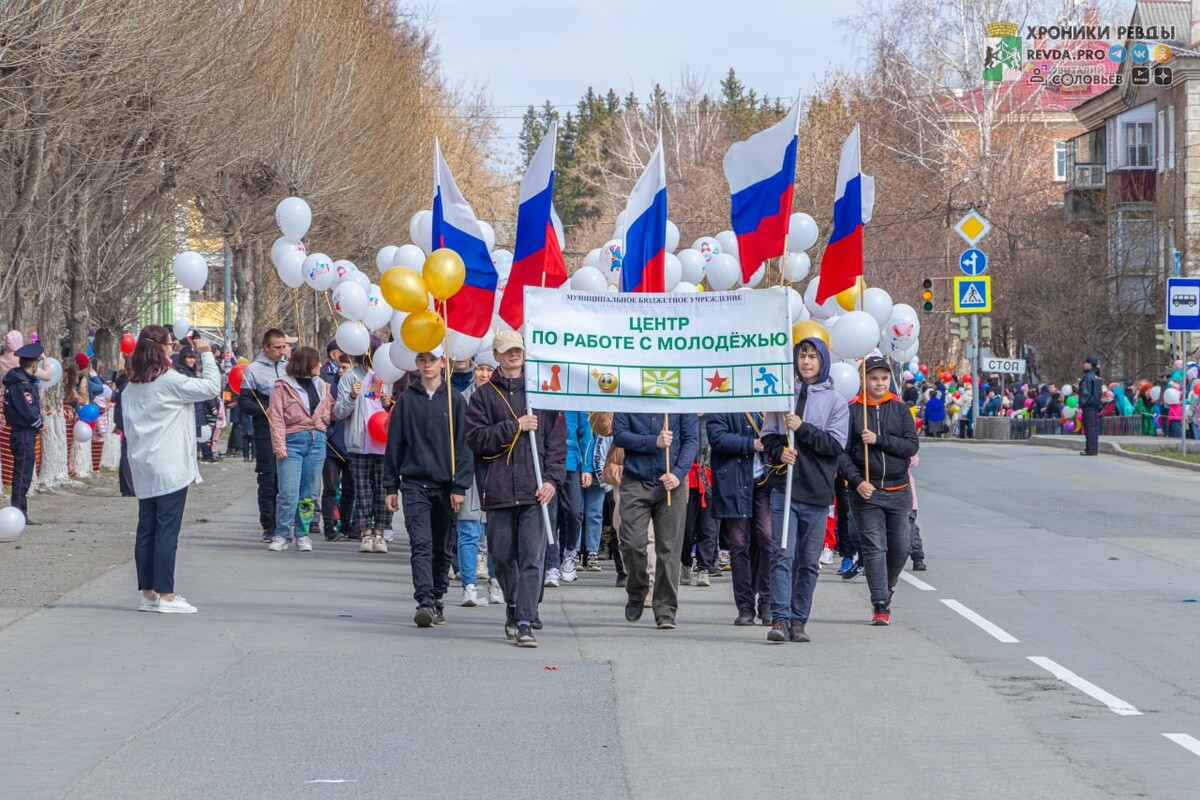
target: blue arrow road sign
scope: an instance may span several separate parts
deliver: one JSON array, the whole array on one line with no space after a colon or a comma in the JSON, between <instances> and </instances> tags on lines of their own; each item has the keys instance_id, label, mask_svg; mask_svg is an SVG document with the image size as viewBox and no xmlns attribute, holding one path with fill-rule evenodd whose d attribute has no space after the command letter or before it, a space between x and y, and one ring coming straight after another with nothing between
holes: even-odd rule
<instances>
[{"instance_id":1,"label":"blue arrow road sign","mask_svg":"<svg viewBox=\"0 0 1200 800\"><path fill-rule=\"evenodd\" d=\"M967 276L976 276L984 274L987 269L987 258L984 252L977 248L970 248L961 253L959 261L960 270Z\"/></svg>"},{"instance_id":2,"label":"blue arrow road sign","mask_svg":"<svg viewBox=\"0 0 1200 800\"><path fill-rule=\"evenodd\" d=\"M1168 278L1167 285L1166 321L1168 331L1200 331L1200 278Z\"/></svg>"}]
</instances>

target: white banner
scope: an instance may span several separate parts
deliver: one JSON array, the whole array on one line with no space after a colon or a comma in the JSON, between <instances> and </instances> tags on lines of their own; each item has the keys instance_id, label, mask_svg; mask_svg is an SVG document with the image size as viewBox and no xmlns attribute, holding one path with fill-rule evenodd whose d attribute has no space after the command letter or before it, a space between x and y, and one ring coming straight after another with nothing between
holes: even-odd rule
<instances>
[{"instance_id":1,"label":"white banner","mask_svg":"<svg viewBox=\"0 0 1200 800\"><path fill-rule=\"evenodd\" d=\"M532 407L561 410L675 413L769 411L789 411L793 400L793 375L790 321L786 295L778 290L683 294L596 293L531 287L525 290L526 392Z\"/></svg>"}]
</instances>

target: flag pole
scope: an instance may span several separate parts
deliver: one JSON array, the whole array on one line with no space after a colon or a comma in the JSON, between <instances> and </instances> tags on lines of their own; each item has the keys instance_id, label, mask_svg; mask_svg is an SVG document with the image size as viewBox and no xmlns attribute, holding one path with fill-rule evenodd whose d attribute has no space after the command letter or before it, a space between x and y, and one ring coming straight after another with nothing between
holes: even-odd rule
<instances>
[{"instance_id":1,"label":"flag pole","mask_svg":"<svg viewBox=\"0 0 1200 800\"><path fill-rule=\"evenodd\" d=\"M670 445L668 444L665 449L665 471L670 473ZM668 414L664 411L663 418L663 431L669 431L669 419ZM671 493L667 490L666 495L666 503L669 508L672 504Z\"/></svg>"},{"instance_id":2,"label":"flag pole","mask_svg":"<svg viewBox=\"0 0 1200 800\"><path fill-rule=\"evenodd\" d=\"M863 425L863 431L868 429L866 372L865 365L866 358L865 355L860 365L862 389ZM868 446L864 441L863 445L864 453L864 480L869 483L870 479L869 466L869 453Z\"/></svg>"},{"instance_id":3,"label":"flag pole","mask_svg":"<svg viewBox=\"0 0 1200 800\"><path fill-rule=\"evenodd\" d=\"M792 494L792 485L794 464L788 464L786 470L786 483L784 493L783 520L781 538L781 547L785 552L788 546L790 526L790 506ZM794 448L794 432L789 429L787 433L787 448L790 450Z\"/></svg>"},{"instance_id":4,"label":"flag pole","mask_svg":"<svg viewBox=\"0 0 1200 800\"><path fill-rule=\"evenodd\" d=\"M543 483L542 470L537 446L536 433L533 429L528 431L536 483L539 491ZM542 518L548 544L552 545L555 543L547 505L539 503ZM534 414L532 407L527 406L527 413Z\"/></svg>"},{"instance_id":5,"label":"flag pole","mask_svg":"<svg viewBox=\"0 0 1200 800\"><path fill-rule=\"evenodd\" d=\"M456 458L454 438L454 427L452 397L452 360L450 352L448 337L449 332L448 321L448 306L445 300L440 301L445 332L444 337L444 353L446 360L446 379L449 429L450 461L451 474L454 475L456 470Z\"/></svg>"}]
</instances>

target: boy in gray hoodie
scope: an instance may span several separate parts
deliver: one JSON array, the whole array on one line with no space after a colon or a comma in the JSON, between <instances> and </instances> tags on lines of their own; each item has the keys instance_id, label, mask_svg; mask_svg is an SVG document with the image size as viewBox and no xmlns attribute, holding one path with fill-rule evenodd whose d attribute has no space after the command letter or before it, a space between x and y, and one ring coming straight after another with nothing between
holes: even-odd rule
<instances>
[{"instance_id":1,"label":"boy in gray hoodie","mask_svg":"<svg viewBox=\"0 0 1200 800\"><path fill-rule=\"evenodd\" d=\"M847 401L835 392L829 374L830 354L823 340L812 337L801 340L794 348L796 387L792 414L768 414L762 428L763 448L773 472L771 480L772 552L770 570L772 625L767 637L769 642L810 642L806 629L815 589L827 515L834 498L834 476L846 442L849 420ZM784 510L786 465L793 464L790 509ZM783 548L782 535L785 518L789 529L787 548ZM787 431L794 431L794 447L787 448Z\"/></svg>"}]
</instances>

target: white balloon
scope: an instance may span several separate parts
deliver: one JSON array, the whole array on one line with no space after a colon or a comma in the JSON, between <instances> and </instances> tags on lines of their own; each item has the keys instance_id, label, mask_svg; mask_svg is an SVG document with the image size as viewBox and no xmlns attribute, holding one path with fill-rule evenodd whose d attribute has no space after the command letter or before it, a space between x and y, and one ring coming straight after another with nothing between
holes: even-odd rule
<instances>
[{"instance_id":1,"label":"white balloon","mask_svg":"<svg viewBox=\"0 0 1200 800\"><path fill-rule=\"evenodd\" d=\"M745 288L753 288L758 286L762 281L765 275L766 266L764 262L751 276L749 280L743 282Z\"/></svg>"},{"instance_id":2,"label":"white balloon","mask_svg":"<svg viewBox=\"0 0 1200 800\"><path fill-rule=\"evenodd\" d=\"M611 239L600 250L596 266L606 277L609 283L616 285L619 283L623 254L623 242L619 239Z\"/></svg>"},{"instance_id":3,"label":"white balloon","mask_svg":"<svg viewBox=\"0 0 1200 800\"><path fill-rule=\"evenodd\" d=\"M25 515L17 508L13 506L0 507L0 542L11 542L17 540L25 528Z\"/></svg>"},{"instance_id":4,"label":"white balloon","mask_svg":"<svg viewBox=\"0 0 1200 800\"><path fill-rule=\"evenodd\" d=\"M791 287L783 287L788 299L788 307L790 320L793 325L805 318L807 311L803 298L799 292ZM780 291L777 287L771 291Z\"/></svg>"},{"instance_id":5,"label":"white balloon","mask_svg":"<svg viewBox=\"0 0 1200 800\"><path fill-rule=\"evenodd\" d=\"M821 304L816 303L816 297L819 286L819 280L811 280L804 290L804 302L813 319L827 319L836 315L842 310L837 303L835 296L830 296Z\"/></svg>"},{"instance_id":6,"label":"white balloon","mask_svg":"<svg viewBox=\"0 0 1200 800\"><path fill-rule=\"evenodd\" d=\"M333 262L333 267L336 277L335 283L341 281L348 273L357 271L356 265L352 262L346 259L339 259Z\"/></svg>"},{"instance_id":7,"label":"white balloon","mask_svg":"<svg viewBox=\"0 0 1200 800\"><path fill-rule=\"evenodd\" d=\"M502 279L507 278L510 274L514 256L512 252L506 249L498 249L491 252L493 264L496 268L498 276Z\"/></svg>"},{"instance_id":8,"label":"white balloon","mask_svg":"<svg viewBox=\"0 0 1200 800\"><path fill-rule=\"evenodd\" d=\"M368 303L367 292L358 283L351 281L345 281L337 286L332 295L331 299L334 310L346 319L353 321L361 320L367 309ZM360 355L366 351L365 349L351 355ZM339 348L344 351L349 352L346 348Z\"/></svg>"},{"instance_id":9,"label":"white balloon","mask_svg":"<svg viewBox=\"0 0 1200 800\"><path fill-rule=\"evenodd\" d=\"M410 238L412 242L425 252L432 252L432 212L428 210L420 210L411 218L409 228Z\"/></svg>"},{"instance_id":10,"label":"white balloon","mask_svg":"<svg viewBox=\"0 0 1200 800\"><path fill-rule=\"evenodd\" d=\"M394 312L390 305L384 300L379 286L371 284L367 292L367 308L361 320L368 329L377 330L388 326Z\"/></svg>"},{"instance_id":11,"label":"white balloon","mask_svg":"<svg viewBox=\"0 0 1200 800\"><path fill-rule=\"evenodd\" d=\"M673 293L698 293L700 291L696 285L686 281L681 281L670 291Z\"/></svg>"},{"instance_id":12,"label":"white balloon","mask_svg":"<svg viewBox=\"0 0 1200 800\"><path fill-rule=\"evenodd\" d=\"M597 248L590 251L583 260L582 265L585 266L598 266L600 261L601 248Z\"/></svg>"},{"instance_id":13,"label":"white balloon","mask_svg":"<svg viewBox=\"0 0 1200 800\"><path fill-rule=\"evenodd\" d=\"M190 326L187 320L183 318L179 318L173 323L172 330L176 339L180 340L185 339L190 329Z\"/></svg>"},{"instance_id":14,"label":"white balloon","mask_svg":"<svg viewBox=\"0 0 1200 800\"><path fill-rule=\"evenodd\" d=\"M578 291L597 292L605 291L608 284L607 278L600 270L594 267L581 267L570 278L570 288Z\"/></svg>"},{"instance_id":15,"label":"white balloon","mask_svg":"<svg viewBox=\"0 0 1200 800\"><path fill-rule=\"evenodd\" d=\"M186 251L176 255L173 260L173 269L176 280L184 288L195 291L202 290L207 281L208 273L208 266L202 255L192 251Z\"/></svg>"},{"instance_id":16,"label":"white balloon","mask_svg":"<svg viewBox=\"0 0 1200 800\"><path fill-rule=\"evenodd\" d=\"M680 239L680 235L677 225L668 219L666 227L666 251L673 254L678 248Z\"/></svg>"},{"instance_id":17,"label":"white balloon","mask_svg":"<svg viewBox=\"0 0 1200 800\"><path fill-rule=\"evenodd\" d=\"M689 248L679 252L678 257L682 270L682 280L692 284L698 284L703 280L705 268L707 263L705 259L698 251Z\"/></svg>"},{"instance_id":18,"label":"white balloon","mask_svg":"<svg viewBox=\"0 0 1200 800\"><path fill-rule=\"evenodd\" d=\"M377 376L386 384L391 384L403 377L405 371L396 365L391 354L394 347L399 342L389 342L381 345L372 355L371 366Z\"/></svg>"},{"instance_id":19,"label":"white balloon","mask_svg":"<svg viewBox=\"0 0 1200 800\"><path fill-rule=\"evenodd\" d=\"M717 234L715 238L720 242L722 248L722 252L736 256L738 253L738 244L736 236L732 230L725 230Z\"/></svg>"},{"instance_id":20,"label":"white balloon","mask_svg":"<svg viewBox=\"0 0 1200 800\"><path fill-rule=\"evenodd\" d=\"M376 265L378 270L381 274L385 272L394 265L393 260L398 249L396 245L387 245L379 250L376 256Z\"/></svg>"},{"instance_id":21,"label":"white balloon","mask_svg":"<svg viewBox=\"0 0 1200 800\"><path fill-rule=\"evenodd\" d=\"M46 357L45 362L46 368L50 374L49 379L44 383L46 389L58 384L61 381L63 369L61 361L53 357Z\"/></svg>"},{"instance_id":22,"label":"white balloon","mask_svg":"<svg viewBox=\"0 0 1200 800\"><path fill-rule=\"evenodd\" d=\"M670 252L666 252L664 262L664 290L670 292L674 287L682 278L682 266L678 257Z\"/></svg>"},{"instance_id":23,"label":"white balloon","mask_svg":"<svg viewBox=\"0 0 1200 800\"><path fill-rule=\"evenodd\" d=\"M627 212L626 210L622 210L616 217L614 227L623 229L625 227Z\"/></svg>"},{"instance_id":24,"label":"white balloon","mask_svg":"<svg viewBox=\"0 0 1200 800\"><path fill-rule=\"evenodd\" d=\"M859 372L853 365L845 362L837 362L830 365L829 374L833 381L835 392L848 401L858 395L861 387Z\"/></svg>"},{"instance_id":25,"label":"white balloon","mask_svg":"<svg viewBox=\"0 0 1200 800\"><path fill-rule=\"evenodd\" d=\"M692 245L692 249L698 252L707 264L713 257L723 252L721 244L716 238L710 237L699 237Z\"/></svg>"},{"instance_id":26,"label":"white balloon","mask_svg":"<svg viewBox=\"0 0 1200 800\"><path fill-rule=\"evenodd\" d=\"M1077 413L1077 408L1072 407L1068 406L1064 406L1062 410L1062 414L1064 418L1070 419L1075 417Z\"/></svg>"},{"instance_id":27,"label":"white balloon","mask_svg":"<svg viewBox=\"0 0 1200 800\"><path fill-rule=\"evenodd\" d=\"M405 372L416 370L416 354L412 351L398 338L388 344L390 346L387 354L392 364L398 369ZM379 360L377 355L375 360Z\"/></svg>"},{"instance_id":28,"label":"white balloon","mask_svg":"<svg viewBox=\"0 0 1200 800\"><path fill-rule=\"evenodd\" d=\"M203 425L200 429L197 439L201 443L209 441L212 437L212 428L208 425Z\"/></svg>"},{"instance_id":29,"label":"white balloon","mask_svg":"<svg viewBox=\"0 0 1200 800\"><path fill-rule=\"evenodd\" d=\"M339 349L352 356L365 355L370 345L370 333L362 323L356 320L347 320L339 325L335 336L335 340ZM359 289L356 284L349 284Z\"/></svg>"},{"instance_id":30,"label":"white balloon","mask_svg":"<svg viewBox=\"0 0 1200 800\"><path fill-rule=\"evenodd\" d=\"M1072 395L1074 391L1072 386L1069 384L1063 385L1062 392L1064 397L1068 397Z\"/></svg>"},{"instance_id":31,"label":"white balloon","mask_svg":"<svg viewBox=\"0 0 1200 800\"><path fill-rule=\"evenodd\" d=\"M345 275L338 281L339 285L342 283L354 283L358 285L366 291L369 291L370 286L372 285L370 279L363 273L357 270L345 273Z\"/></svg>"},{"instance_id":32,"label":"white balloon","mask_svg":"<svg viewBox=\"0 0 1200 800\"><path fill-rule=\"evenodd\" d=\"M910 305L901 303L893 306L891 315L882 331L885 340L890 339L898 349L907 349L920 335L921 325L916 311Z\"/></svg>"},{"instance_id":33,"label":"white balloon","mask_svg":"<svg viewBox=\"0 0 1200 800\"><path fill-rule=\"evenodd\" d=\"M316 291L327 291L332 288L337 279L337 274L333 268L331 259L323 253L315 253L306 257L302 267L305 283Z\"/></svg>"},{"instance_id":34,"label":"white balloon","mask_svg":"<svg viewBox=\"0 0 1200 800\"><path fill-rule=\"evenodd\" d=\"M478 351L482 340L478 337L470 336L459 331L450 330L447 339L448 348L447 353L452 360L470 360Z\"/></svg>"},{"instance_id":35,"label":"white balloon","mask_svg":"<svg viewBox=\"0 0 1200 800\"><path fill-rule=\"evenodd\" d=\"M391 263L391 267L403 266L414 270L420 274L422 272L424 263L426 259L426 254L421 248L413 244L406 244L397 248L393 255Z\"/></svg>"},{"instance_id":36,"label":"white balloon","mask_svg":"<svg viewBox=\"0 0 1200 800\"><path fill-rule=\"evenodd\" d=\"M272 249L272 260L276 268L278 275L282 282L290 288L297 288L305 283L305 275L304 264L307 259L303 244L284 238L276 239Z\"/></svg>"},{"instance_id":37,"label":"white balloon","mask_svg":"<svg viewBox=\"0 0 1200 800\"><path fill-rule=\"evenodd\" d=\"M1161 395L1164 404L1169 406L1181 404L1181 391L1173 387L1168 387Z\"/></svg>"},{"instance_id":38,"label":"white balloon","mask_svg":"<svg viewBox=\"0 0 1200 800\"><path fill-rule=\"evenodd\" d=\"M309 230L312 220L312 213L308 204L302 199L298 197L287 197L277 205L275 216L277 225L286 238L300 240Z\"/></svg>"},{"instance_id":39,"label":"white balloon","mask_svg":"<svg viewBox=\"0 0 1200 800\"><path fill-rule=\"evenodd\" d=\"M785 276L788 281L795 282L803 282L808 276L811 269L811 261L809 256L805 252L794 253L790 252L786 254L785 263Z\"/></svg>"},{"instance_id":40,"label":"white balloon","mask_svg":"<svg viewBox=\"0 0 1200 800\"><path fill-rule=\"evenodd\" d=\"M490 327L484 336L480 338L478 347L476 354L477 359L481 354L486 354L488 358L488 363L493 363L492 355L495 333L497 329L494 327Z\"/></svg>"},{"instance_id":41,"label":"white balloon","mask_svg":"<svg viewBox=\"0 0 1200 800\"><path fill-rule=\"evenodd\" d=\"M893 309L893 302L891 297L885 290L874 287L869 287L861 295L861 308L875 318L880 326L884 326L891 317Z\"/></svg>"},{"instance_id":42,"label":"white balloon","mask_svg":"<svg viewBox=\"0 0 1200 800\"><path fill-rule=\"evenodd\" d=\"M282 257L298 253L301 255L301 261L307 253L306 249L302 241L298 240L294 240L286 237L279 237L273 242L271 253L272 262L278 269Z\"/></svg>"},{"instance_id":43,"label":"white balloon","mask_svg":"<svg viewBox=\"0 0 1200 800\"><path fill-rule=\"evenodd\" d=\"M814 245L818 238L818 230L815 220L809 215L802 212L792 214L789 225L786 248L790 252L801 252L805 251Z\"/></svg>"},{"instance_id":44,"label":"white balloon","mask_svg":"<svg viewBox=\"0 0 1200 800\"><path fill-rule=\"evenodd\" d=\"M878 345L880 336L878 324L870 314L862 311L852 311L843 315L830 333L830 348L833 353L844 358L857 358L865 356Z\"/></svg>"},{"instance_id":45,"label":"white balloon","mask_svg":"<svg viewBox=\"0 0 1200 800\"><path fill-rule=\"evenodd\" d=\"M728 291L738 284L741 276L741 269L740 264L736 257L725 253L719 253L709 260L706 272L709 284L715 291Z\"/></svg>"},{"instance_id":46,"label":"white balloon","mask_svg":"<svg viewBox=\"0 0 1200 800\"><path fill-rule=\"evenodd\" d=\"M79 421L74 424L73 431L74 441L78 443L86 443L91 441L93 437L93 429L85 422Z\"/></svg>"},{"instance_id":47,"label":"white balloon","mask_svg":"<svg viewBox=\"0 0 1200 800\"><path fill-rule=\"evenodd\" d=\"M480 231L489 252L495 247L495 232L492 226L487 221L478 220Z\"/></svg>"}]
</instances>

